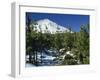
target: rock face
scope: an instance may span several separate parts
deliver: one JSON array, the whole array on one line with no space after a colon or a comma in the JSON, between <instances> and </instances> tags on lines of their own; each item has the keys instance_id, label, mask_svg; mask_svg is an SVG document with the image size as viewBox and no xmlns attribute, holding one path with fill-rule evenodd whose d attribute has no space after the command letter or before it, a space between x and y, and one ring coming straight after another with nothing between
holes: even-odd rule
<instances>
[{"instance_id":1,"label":"rock face","mask_svg":"<svg viewBox=\"0 0 100 80\"><path fill-rule=\"evenodd\" d=\"M37 32L43 31L42 32L42 33L49 32L53 34L57 32L61 32L60 33L67 31L68 33L70 30L68 28L61 26L54 22L48 19L41 19L43 20L38 20L36 25L32 24L34 27L35 25L35 30L37 30ZM72 31L71 32L72 34Z\"/></svg>"}]
</instances>

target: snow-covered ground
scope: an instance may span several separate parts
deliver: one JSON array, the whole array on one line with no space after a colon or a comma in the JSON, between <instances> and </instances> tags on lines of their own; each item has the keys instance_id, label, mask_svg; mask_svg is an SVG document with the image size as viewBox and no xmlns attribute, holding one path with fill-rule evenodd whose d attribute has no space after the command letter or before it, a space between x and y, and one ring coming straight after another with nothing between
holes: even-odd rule
<instances>
[{"instance_id":1,"label":"snow-covered ground","mask_svg":"<svg viewBox=\"0 0 100 80\"><path fill-rule=\"evenodd\" d=\"M51 65L56 63L53 61L56 57L50 56L45 53L42 53L42 56L41 55L41 53L38 52L37 57L37 61L41 62L39 63L37 64L41 66L46 66ZM28 63L26 63L26 67L34 67L35 65ZM27 55L26 58L27 61L29 61L29 55ZM42 64L41 61L41 57L42 57Z\"/></svg>"},{"instance_id":2,"label":"snow-covered ground","mask_svg":"<svg viewBox=\"0 0 100 80\"><path fill-rule=\"evenodd\" d=\"M34 65L29 63L27 63L26 62L25 67L34 67Z\"/></svg>"},{"instance_id":3,"label":"snow-covered ground","mask_svg":"<svg viewBox=\"0 0 100 80\"><path fill-rule=\"evenodd\" d=\"M42 57L40 52L37 53L37 57L38 65L41 66L50 66L59 64L59 59L58 61L56 60L57 58L51 55L48 55L44 52L42 52ZM65 54L58 58L61 58L63 60L67 54L68 55L73 56L73 53L72 55L70 51L67 51L66 54ZM26 67L36 67L34 64L26 63ZM26 60L29 60L29 55L27 55L26 58ZM53 52L48 50L49 53L51 53ZM41 57L42 59L42 64L41 61Z\"/></svg>"}]
</instances>

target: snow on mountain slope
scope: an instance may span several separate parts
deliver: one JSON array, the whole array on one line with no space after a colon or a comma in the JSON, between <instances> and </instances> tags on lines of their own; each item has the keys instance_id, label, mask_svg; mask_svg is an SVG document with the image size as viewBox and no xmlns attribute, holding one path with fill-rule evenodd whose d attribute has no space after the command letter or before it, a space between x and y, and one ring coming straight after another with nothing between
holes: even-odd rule
<instances>
[{"instance_id":1,"label":"snow on mountain slope","mask_svg":"<svg viewBox=\"0 0 100 80\"><path fill-rule=\"evenodd\" d=\"M45 33L47 31L51 33L62 32L68 31L69 33L69 29L66 28L57 24L54 22L48 19L43 19L38 21L37 20L37 25L34 25L37 27L35 28L38 32L41 31L43 32L41 33Z\"/></svg>"}]
</instances>

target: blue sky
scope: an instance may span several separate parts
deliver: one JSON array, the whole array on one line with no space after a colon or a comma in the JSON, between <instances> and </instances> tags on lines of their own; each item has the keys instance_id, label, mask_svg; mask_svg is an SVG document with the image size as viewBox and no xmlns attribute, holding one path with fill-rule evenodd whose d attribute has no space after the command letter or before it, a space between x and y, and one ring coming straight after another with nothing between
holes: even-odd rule
<instances>
[{"instance_id":1,"label":"blue sky","mask_svg":"<svg viewBox=\"0 0 100 80\"><path fill-rule=\"evenodd\" d=\"M26 12L26 23L28 19L28 17L32 19L32 20L36 20L45 19L45 18L49 19L54 22L62 26L66 27L70 26L72 29L72 31L77 32L80 30L80 26L82 25L89 24L90 19L89 21L89 15L83 15L69 14L60 14L46 13L38 13L30 12Z\"/></svg>"}]
</instances>

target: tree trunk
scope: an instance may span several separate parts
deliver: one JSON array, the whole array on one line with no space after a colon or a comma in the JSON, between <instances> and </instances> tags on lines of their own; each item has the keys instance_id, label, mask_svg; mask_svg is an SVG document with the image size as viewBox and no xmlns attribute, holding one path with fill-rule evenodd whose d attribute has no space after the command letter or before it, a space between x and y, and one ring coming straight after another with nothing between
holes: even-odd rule
<instances>
[{"instance_id":1,"label":"tree trunk","mask_svg":"<svg viewBox=\"0 0 100 80\"><path fill-rule=\"evenodd\" d=\"M34 55L33 60L33 65L35 62L35 52L33 51L34 52L33 55Z\"/></svg>"},{"instance_id":2,"label":"tree trunk","mask_svg":"<svg viewBox=\"0 0 100 80\"><path fill-rule=\"evenodd\" d=\"M29 53L29 63L32 63L31 59L32 59L31 53Z\"/></svg>"},{"instance_id":3,"label":"tree trunk","mask_svg":"<svg viewBox=\"0 0 100 80\"><path fill-rule=\"evenodd\" d=\"M42 63L42 49L41 51L41 65Z\"/></svg>"},{"instance_id":4,"label":"tree trunk","mask_svg":"<svg viewBox=\"0 0 100 80\"><path fill-rule=\"evenodd\" d=\"M36 66L38 66L37 59L37 50L36 53Z\"/></svg>"},{"instance_id":5,"label":"tree trunk","mask_svg":"<svg viewBox=\"0 0 100 80\"><path fill-rule=\"evenodd\" d=\"M79 56L81 64L83 64L83 56L81 52L80 51L80 55Z\"/></svg>"}]
</instances>

